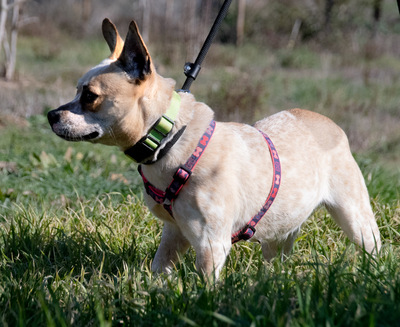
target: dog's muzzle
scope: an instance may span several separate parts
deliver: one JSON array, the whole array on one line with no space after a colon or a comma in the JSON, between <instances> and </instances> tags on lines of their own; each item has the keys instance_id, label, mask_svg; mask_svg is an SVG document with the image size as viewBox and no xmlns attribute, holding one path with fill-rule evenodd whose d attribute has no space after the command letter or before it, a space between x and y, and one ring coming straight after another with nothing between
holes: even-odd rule
<instances>
[{"instance_id":1,"label":"dog's muzzle","mask_svg":"<svg viewBox=\"0 0 400 327\"><path fill-rule=\"evenodd\" d=\"M97 138L100 134L97 130L90 133L83 135L76 135L73 133L60 122L61 114L64 110L60 109L55 109L48 112L47 116L49 123L52 128L53 132L58 136L68 141L88 141Z\"/></svg>"}]
</instances>

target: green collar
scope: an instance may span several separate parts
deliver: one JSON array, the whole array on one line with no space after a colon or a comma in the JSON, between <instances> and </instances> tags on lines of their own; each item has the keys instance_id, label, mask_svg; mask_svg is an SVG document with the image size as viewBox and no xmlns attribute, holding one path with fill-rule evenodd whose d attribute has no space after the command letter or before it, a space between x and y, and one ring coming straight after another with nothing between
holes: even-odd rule
<instances>
[{"instance_id":1,"label":"green collar","mask_svg":"<svg viewBox=\"0 0 400 327\"><path fill-rule=\"evenodd\" d=\"M123 152L137 162L141 162L154 154L160 146L163 140L171 131L175 123L175 119L176 119L179 112L181 100L180 95L174 91L172 97L170 105L166 113L154 124L146 135L133 146Z\"/></svg>"},{"instance_id":2,"label":"green collar","mask_svg":"<svg viewBox=\"0 0 400 327\"><path fill-rule=\"evenodd\" d=\"M170 106L165 114L154 124L145 138L144 143L155 151L160 145L162 140L167 136L174 126L174 122L178 114L180 106L180 101L181 99L178 93L174 91L172 95Z\"/></svg>"}]
</instances>

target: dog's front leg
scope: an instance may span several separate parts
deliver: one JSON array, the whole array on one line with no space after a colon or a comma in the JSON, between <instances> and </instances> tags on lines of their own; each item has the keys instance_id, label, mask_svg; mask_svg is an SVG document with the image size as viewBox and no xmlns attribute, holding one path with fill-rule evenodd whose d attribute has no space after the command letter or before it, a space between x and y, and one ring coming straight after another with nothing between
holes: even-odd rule
<instances>
[{"instance_id":1,"label":"dog's front leg","mask_svg":"<svg viewBox=\"0 0 400 327\"><path fill-rule=\"evenodd\" d=\"M222 240L209 239L198 246L194 246L196 254L196 267L198 271L204 275L212 280L216 281L219 277L219 275L231 248L231 240L230 238L224 241Z\"/></svg>"},{"instance_id":2,"label":"dog's front leg","mask_svg":"<svg viewBox=\"0 0 400 327\"><path fill-rule=\"evenodd\" d=\"M170 273L174 266L180 255L186 252L190 245L189 243L183 235L177 225L173 223L166 222L165 221L160 244L153 261L152 266L152 271L159 273Z\"/></svg>"}]
</instances>

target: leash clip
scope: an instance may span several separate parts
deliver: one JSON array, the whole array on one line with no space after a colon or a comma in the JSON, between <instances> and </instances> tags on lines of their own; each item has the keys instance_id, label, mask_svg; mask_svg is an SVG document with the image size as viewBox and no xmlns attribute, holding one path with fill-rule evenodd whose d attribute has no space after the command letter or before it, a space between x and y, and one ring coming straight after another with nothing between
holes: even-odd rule
<instances>
[{"instance_id":1,"label":"leash clip","mask_svg":"<svg viewBox=\"0 0 400 327\"><path fill-rule=\"evenodd\" d=\"M201 69L201 68L200 64L193 63L187 62L184 66L184 74L188 77L193 78L191 79L195 80L199 73Z\"/></svg>"}]
</instances>

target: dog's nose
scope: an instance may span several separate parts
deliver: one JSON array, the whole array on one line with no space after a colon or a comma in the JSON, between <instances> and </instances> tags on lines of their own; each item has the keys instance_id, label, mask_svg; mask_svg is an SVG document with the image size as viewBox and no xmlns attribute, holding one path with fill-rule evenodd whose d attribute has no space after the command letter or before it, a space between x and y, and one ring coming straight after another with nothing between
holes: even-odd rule
<instances>
[{"instance_id":1,"label":"dog's nose","mask_svg":"<svg viewBox=\"0 0 400 327\"><path fill-rule=\"evenodd\" d=\"M52 110L48 112L47 117L50 124L51 125L52 125L58 122L60 118L59 112L58 112L57 109L53 110Z\"/></svg>"}]
</instances>

